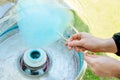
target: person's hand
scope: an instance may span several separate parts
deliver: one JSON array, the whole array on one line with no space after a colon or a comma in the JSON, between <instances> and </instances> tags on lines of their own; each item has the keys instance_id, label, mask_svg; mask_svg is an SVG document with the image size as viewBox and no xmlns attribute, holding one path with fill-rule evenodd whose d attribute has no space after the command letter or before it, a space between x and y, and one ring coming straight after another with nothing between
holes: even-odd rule
<instances>
[{"instance_id":1,"label":"person's hand","mask_svg":"<svg viewBox=\"0 0 120 80\"><path fill-rule=\"evenodd\" d=\"M88 64L94 73L95 74L98 76L105 77L116 77L120 78L120 61L118 61L112 58L106 56L102 56L92 55L87 54L86 56L85 54L85 59Z\"/></svg>"},{"instance_id":2,"label":"person's hand","mask_svg":"<svg viewBox=\"0 0 120 80\"><path fill-rule=\"evenodd\" d=\"M75 34L72 36L70 38L66 43L66 45L67 45L69 50L71 50L73 47L77 52L82 51L88 50L94 52L113 52L113 53L117 52L117 48L113 39L112 38L108 39L101 39L93 36L87 33L82 32L78 34Z\"/></svg>"}]
</instances>

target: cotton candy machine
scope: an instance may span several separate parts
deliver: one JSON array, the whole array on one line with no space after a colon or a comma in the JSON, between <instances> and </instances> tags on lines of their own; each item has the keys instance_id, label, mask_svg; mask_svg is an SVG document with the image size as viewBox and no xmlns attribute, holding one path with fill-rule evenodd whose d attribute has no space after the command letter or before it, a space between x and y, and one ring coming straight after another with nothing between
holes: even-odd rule
<instances>
[{"instance_id":1,"label":"cotton candy machine","mask_svg":"<svg viewBox=\"0 0 120 80\"><path fill-rule=\"evenodd\" d=\"M5 22L1 23L0 28L0 75L0 80L80 80L82 77L85 71L86 67L86 63L84 62L84 58L82 53L78 52L78 53L73 50L72 51L68 51L67 47L65 45L65 41L63 38L63 37L68 38L73 34L77 32L76 31L73 26L68 26L67 28L61 36L61 38L48 46L40 48L31 48L27 46L23 40L20 35L19 29L17 23L12 25L9 25L9 23L15 23L15 20L13 19L9 19L11 20L6 20Z\"/></svg>"},{"instance_id":2,"label":"cotton candy machine","mask_svg":"<svg viewBox=\"0 0 120 80\"><path fill-rule=\"evenodd\" d=\"M0 80L38 80L76 80L81 78L84 72L86 67L86 63L84 63L83 54L79 53L76 53L74 50L70 51L69 52L64 44L64 40L62 38L49 46L43 49L39 48L40 49L29 49L22 41L19 35L19 32L16 24L13 28L13 26L7 30L3 31L0 36L0 42L1 40L0 47L0 52L1 50L0 57ZM71 32L71 30L67 30L66 34L63 35L69 36L71 36L67 34L73 34L68 32Z\"/></svg>"}]
</instances>

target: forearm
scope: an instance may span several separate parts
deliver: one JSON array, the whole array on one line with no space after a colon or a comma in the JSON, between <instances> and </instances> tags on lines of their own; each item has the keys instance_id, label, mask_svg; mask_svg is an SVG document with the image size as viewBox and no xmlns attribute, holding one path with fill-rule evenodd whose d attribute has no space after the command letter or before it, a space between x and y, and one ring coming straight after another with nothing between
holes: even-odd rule
<instances>
[{"instance_id":1,"label":"forearm","mask_svg":"<svg viewBox=\"0 0 120 80\"><path fill-rule=\"evenodd\" d=\"M120 61L115 61L117 62L115 67L114 65L115 72L114 70L113 72L113 76L117 78L120 78Z\"/></svg>"},{"instance_id":2,"label":"forearm","mask_svg":"<svg viewBox=\"0 0 120 80\"><path fill-rule=\"evenodd\" d=\"M120 69L118 69L114 76L115 77L120 79ZM120 67L120 66L119 65L119 67Z\"/></svg>"},{"instance_id":3,"label":"forearm","mask_svg":"<svg viewBox=\"0 0 120 80\"><path fill-rule=\"evenodd\" d=\"M112 39L114 38L109 38L111 39L103 39L101 44L101 48L100 48L102 52L109 52L116 53L117 51L117 47L114 40Z\"/></svg>"}]
</instances>

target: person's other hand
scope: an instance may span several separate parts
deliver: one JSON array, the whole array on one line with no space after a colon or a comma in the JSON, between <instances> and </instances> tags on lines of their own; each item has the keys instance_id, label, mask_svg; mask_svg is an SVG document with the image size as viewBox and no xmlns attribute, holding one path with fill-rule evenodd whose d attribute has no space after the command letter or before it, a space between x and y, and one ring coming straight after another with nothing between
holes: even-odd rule
<instances>
[{"instance_id":1,"label":"person's other hand","mask_svg":"<svg viewBox=\"0 0 120 80\"><path fill-rule=\"evenodd\" d=\"M86 54L85 57L85 59L88 64L94 73L95 75L103 77L116 77L120 78L120 61L115 60L115 59L105 56L101 56L93 55Z\"/></svg>"},{"instance_id":2,"label":"person's other hand","mask_svg":"<svg viewBox=\"0 0 120 80\"><path fill-rule=\"evenodd\" d=\"M73 47L77 52L82 51L88 50L94 52L115 52L113 53L117 52L117 50L114 40L112 38L108 39L101 39L93 36L87 33L83 32L82 32L78 34L75 34L72 36L70 38L66 43L67 46L70 51Z\"/></svg>"}]
</instances>

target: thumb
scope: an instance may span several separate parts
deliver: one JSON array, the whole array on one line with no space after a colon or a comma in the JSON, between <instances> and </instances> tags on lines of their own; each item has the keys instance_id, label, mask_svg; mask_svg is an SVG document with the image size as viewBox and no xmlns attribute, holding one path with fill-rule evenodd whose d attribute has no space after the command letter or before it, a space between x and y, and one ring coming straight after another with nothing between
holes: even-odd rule
<instances>
[{"instance_id":1,"label":"thumb","mask_svg":"<svg viewBox=\"0 0 120 80\"><path fill-rule=\"evenodd\" d=\"M85 61L89 64L88 65L92 67L94 64L94 58L90 56L85 55L84 57Z\"/></svg>"},{"instance_id":2,"label":"thumb","mask_svg":"<svg viewBox=\"0 0 120 80\"><path fill-rule=\"evenodd\" d=\"M68 42L68 45L71 46L76 47L77 46L81 46L82 47L84 43L82 40L75 40Z\"/></svg>"}]
</instances>

